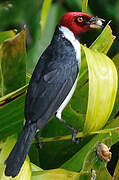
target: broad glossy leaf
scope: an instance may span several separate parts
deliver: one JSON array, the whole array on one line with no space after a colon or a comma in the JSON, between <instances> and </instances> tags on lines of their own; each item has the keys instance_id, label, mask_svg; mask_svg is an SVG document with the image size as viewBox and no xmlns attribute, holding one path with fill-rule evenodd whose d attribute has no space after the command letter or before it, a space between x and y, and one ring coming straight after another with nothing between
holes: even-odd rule
<instances>
[{"instance_id":1,"label":"broad glossy leaf","mask_svg":"<svg viewBox=\"0 0 119 180\"><path fill-rule=\"evenodd\" d=\"M82 0L82 12L86 12L87 10L88 0Z\"/></svg>"},{"instance_id":2,"label":"broad glossy leaf","mask_svg":"<svg viewBox=\"0 0 119 180\"><path fill-rule=\"evenodd\" d=\"M113 36L111 28L109 25L109 23L108 23L102 32L98 37L93 43L90 47L92 50L97 51L102 53L107 54L107 53L112 45L113 41L114 43L115 36Z\"/></svg>"},{"instance_id":3,"label":"broad glossy leaf","mask_svg":"<svg viewBox=\"0 0 119 180\"><path fill-rule=\"evenodd\" d=\"M3 96L24 85L25 85L26 81L26 56L25 39L25 33L26 32L22 31L14 37L9 39L5 41L4 42L1 48L1 69L2 73L1 88L1 95Z\"/></svg>"},{"instance_id":4,"label":"broad glossy leaf","mask_svg":"<svg viewBox=\"0 0 119 180\"><path fill-rule=\"evenodd\" d=\"M28 84L26 84L26 85L8 94L0 98L0 105L8 104L7 103L7 101L11 101L16 98L20 95L25 92L28 86Z\"/></svg>"},{"instance_id":5,"label":"broad glossy leaf","mask_svg":"<svg viewBox=\"0 0 119 180\"><path fill-rule=\"evenodd\" d=\"M115 104L113 110L112 115L111 113L111 118L114 118L117 113L119 110L119 89L118 87L117 94ZM118 75L118 80L119 78L119 52L116 56L115 55L113 59L112 59L116 67Z\"/></svg>"},{"instance_id":6,"label":"broad glossy leaf","mask_svg":"<svg viewBox=\"0 0 119 180\"><path fill-rule=\"evenodd\" d=\"M84 160L86 157L86 156L91 149L92 148L93 148L96 143L100 141L101 142L108 138L112 140L111 141L112 145L118 142L119 138L119 132L118 130L112 133L102 134L97 135L90 140L83 146L82 147L76 154L75 152L75 155L62 165L61 168L67 169L68 170L77 171L77 172L81 170L83 166ZM114 119L111 123L110 121L110 124L105 127L105 129L113 128L115 127L119 127L119 118Z\"/></svg>"},{"instance_id":7,"label":"broad glossy leaf","mask_svg":"<svg viewBox=\"0 0 119 180\"><path fill-rule=\"evenodd\" d=\"M113 44L115 38L112 34L112 31L109 25L107 24L103 31L102 32L93 43L90 47L90 49L94 50L95 51L101 52L102 53L107 54L107 53L112 45L112 42ZM87 74L88 68L87 70L87 65L84 53L82 51L82 55L81 60L82 58L81 70L79 80L82 81L82 78L85 78L86 75L87 78L88 80Z\"/></svg>"},{"instance_id":8,"label":"broad glossy leaf","mask_svg":"<svg viewBox=\"0 0 119 180\"><path fill-rule=\"evenodd\" d=\"M8 101L11 101L16 98L20 95L24 93L25 93L26 90L28 86L29 81L31 77L30 73L29 75L28 73L26 76L26 85L25 85L20 88L16 90L11 92L12 93L9 93L6 95L0 98L0 106L1 106L8 103Z\"/></svg>"},{"instance_id":9,"label":"broad glossy leaf","mask_svg":"<svg viewBox=\"0 0 119 180\"><path fill-rule=\"evenodd\" d=\"M90 49L94 50L95 51L101 52L102 53L107 54L107 53L112 45L112 42L113 44L115 38L112 34L112 31L109 25L108 26L108 23L102 32L93 43L90 47ZM79 80L81 81L83 77L84 79L87 74L88 68L87 70L87 65L84 53L82 51L82 56L81 60L82 58L81 70Z\"/></svg>"},{"instance_id":10,"label":"broad glossy leaf","mask_svg":"<svg viewBox=\"0 0 119 180\"><path fill-rule=\"evenodd\" d=\"M114 64L106 55L90 50L87 48L83 46L82 46L85 53L89 71L89 91L88 104L86 118L84 126L84 132L86 133L97 130L103 127L106 123L112 111L114 104L116 96L117 90L117 82L118 80L116 68Z\"/></svg>"},{"instance_id":11,"label":"broad glossy leaf","mask_svg":"<svg viewBox=\"0 0 119 180\"><path fill-rule=\"evenodd\" d=\"M107 162L99 158L99 155L97 153L98 146L100 146L100 145L99 141L98 143L96 143L94 147L89 151L84 161L82 170L80 171L87 171L89 172L91 177L95 179L96 177L96 180L99 180L103 178L103 179L108 180L112 180L112 178L108 171L107 172L106 166Z\"/></svg>"},{"instance_id":12,"label":"broad glossy leaf","mask_svg":"<svg viewBox=\"0 0 119 180\"><path fill-rule=\"evenodd\" d=\"M80 73L76 90L71 101L72 108L81 113L85 114L86 112L87 103L88 95L88 68L87 63L84 52L82 50L81 61L81 66ZM109 25L107 25L104 29L100 35L91 46L90 48L95 51L98 51L105 54L108 52L114 40L111 29ZM103 40L104 38L104 42Z\"/></svg>"},{"instance_id":13,"label":"broad glossy leaf","mask_svg":"<svg viewBox=\"0 0 119 180\"><path fill-rule=\"evenodd\" d=\"M6 31L0 32L0 45L1 46L3 42L9 38L13 38L15 35L14 31L10 30L12 31ZM1 88L2 78L2 74L1 65L0 66L0 97L2 93L2 86ZM0 46L0 63L1 64L1 63L2 49Z\"/></svg>"},{"instance_id":14,"label":"broad glossy leaf","mask_svg":"<svg viewBox=\"0 0 119 180\"><path fill-rule=\"evenodd\" d=\"M65 170L63 169L55 169L51 170L47 170L38 172L40 171L38 171L32 172L32 175L31 180L40 180L38 179L43 180L47 180L45 179L50 180L66 180L64 179L71 180L78 180L79 174L80 173Z\"/></svg>"},{"instance_id":15,"label":"broad glossy leaf","mask_svg":"<svg viewBox=\"0 0 119 180\"><path fill-rule=\"evenodd\" d=\"M16 99L11 101L11 102L8 103L3 106L0 107L0 140L5 139L6 137L11 135L17 132L17 133L21 130L23 126L24 116L24 107L25 95L21 95L21 96L16 98Z\"/></svg>"},{"instance_id":16,"label":"broad glossy leaf","mask_svg":"<svg viewBox=\"0 0 119 180\"><path fill-rule=\"evenodd\" d=\"M10 177L6 177L4 173L5 169L5 163L4 163L7 158L13 147L16 142L17 137L15 136L10 136L12 137L8 137L4 144L1 152L0 153L0 179L3 180L9 180L13 178ZM30 159L29 161L28 155L21 169L19 175L12 179L17 180L30 180L31 174Z\"/></svg>"}]
</instances>

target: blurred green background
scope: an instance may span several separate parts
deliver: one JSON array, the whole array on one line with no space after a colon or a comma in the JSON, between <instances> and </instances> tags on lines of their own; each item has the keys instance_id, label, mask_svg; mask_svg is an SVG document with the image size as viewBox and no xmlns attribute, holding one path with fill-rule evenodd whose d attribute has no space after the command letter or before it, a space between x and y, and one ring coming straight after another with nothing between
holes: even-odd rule
<instances>
[{"instance_id":1,"label":"blurred green background","mask_svg":"<svg viewBox=\"0 0 119 180\"><path fill-rule=\"evenodd\" d=\"M51 39L56 25L62 14L63 14L68 11L81 11L82 1L80 0L53 0L50 9L48 16L47 21L44 32L43 32L41 36L40 29L40 23L41 11L43 0L24 0L26 1L20 0L0 0L0 31L12 29L17 29L19 33L21 29L25 28L27 32L27 54L28 52L27 69L30 73L31 72L33 71L34 67L38 60L40 56L49 43ZM112 28L113 32L113 34L117 37L108 55L112 58L118 51L119 53L119 45L118 47L119 41L118 35L119 27L119 0L114 0L116 1L110 0L111 1L105 0L90 0L88 4L88 13L92 14L94 16L98 16L101 18L105 19L105 24L109 22L111 20L110 24ZM81 42L86 44L89 46L95 39L98 35L99 31L88 32L83 38Z\"/></svg>"}]
</instances>

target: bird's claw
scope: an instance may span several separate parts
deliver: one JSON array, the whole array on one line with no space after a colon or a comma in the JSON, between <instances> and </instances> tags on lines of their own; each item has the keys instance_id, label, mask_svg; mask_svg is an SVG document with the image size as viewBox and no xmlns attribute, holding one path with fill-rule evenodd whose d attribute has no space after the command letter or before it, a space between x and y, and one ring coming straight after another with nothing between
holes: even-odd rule
<instances>
[{"instance_id":1,"label":"bird's claw","mask_svg":"<svg viewBox=\"0 0 119 180\"><path fill-rule=\"evenodd\" d=\"M76 144L80 144L79 143L81 139L82 138L76 138L76 136L78 133L79 132L75 129L73 129L72 134L72 142Z\"/></svg>"},{"instance_id":2,"label":"bird's claw","mask_svg":"<svg viewBox=\"0 0 119 180\"><path fill-rule=\"evenodd\" d=\"M37 142L36 145L39 150L40 147L40 150L43 146L43 143L41 142Z\"/></svg>"},{"instance_id":3,"label":"bird's claw","mask_svg":"<svg viewBox=\"0 0 119 180\"><path fill-rule=\"evenodd\" d=\"M40 137L38 133L37 133L35 137L36 139L36 144L37 148L40 148L41 149L43 145L42 141L41 143L42 137Z\"/></svg>"}]
</instances>

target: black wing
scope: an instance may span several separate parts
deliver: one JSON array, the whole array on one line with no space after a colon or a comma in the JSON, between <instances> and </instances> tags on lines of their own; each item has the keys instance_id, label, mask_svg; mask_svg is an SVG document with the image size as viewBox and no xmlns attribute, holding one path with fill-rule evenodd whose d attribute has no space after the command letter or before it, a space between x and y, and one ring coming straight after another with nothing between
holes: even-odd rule
<instances>
[{"instance_id":1,"label":"black wing","mask_svg":"<svg viewBox=\"0 0 119 180\"><path fill-rule=\"evenodd\" d=\"M41 129L42 129L49 119L57 110L64 100L70 91L76 79L79 70L78 67L78 63L76 60L75 52L73 52L74 50L72 46L70 47L72 48L70 52L75 54L70 54L68 55L65 50L64 53L59 51L57 53L57 47L52 53L52 46L49 46L45 52L41 57L40 60L37 65L34 72L29 85L26 98L25 115L27 123L28 122L37 122L37 127ZM55 55L53 54L55 51Z\"/></svg>"}]
</instances>

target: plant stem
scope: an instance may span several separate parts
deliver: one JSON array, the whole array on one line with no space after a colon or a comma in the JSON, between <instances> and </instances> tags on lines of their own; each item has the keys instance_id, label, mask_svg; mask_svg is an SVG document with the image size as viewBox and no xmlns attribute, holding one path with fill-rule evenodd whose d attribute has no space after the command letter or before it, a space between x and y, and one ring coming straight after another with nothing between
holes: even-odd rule
<instances>
[{"instance_id":1,"label":"plant stem","mask_svg":"<svg viewBox=\"0 0 119 180\"><path fill-rule=\"evenodd\" d=\"M114 131L118 131L119 133L119 128L117 127L115 128L105 129L92 132L85 133L83 132L79 132L76 136L76 138L82 138L88 136L97 134L101 134L112 133ZM56 141L68 140L72 139L72 135L68 135L66 136L60 136L48 138L44 138L40 140L43 142L47 142Z\"/></svg>"}]
</instances>

